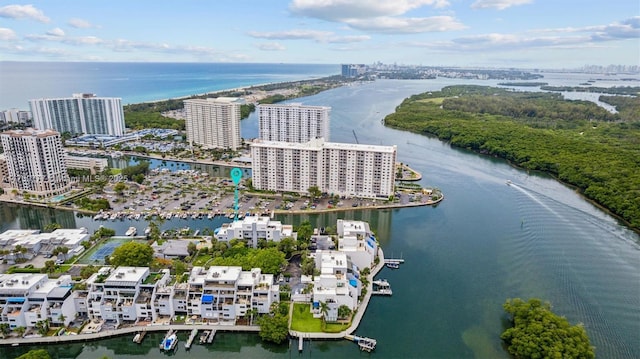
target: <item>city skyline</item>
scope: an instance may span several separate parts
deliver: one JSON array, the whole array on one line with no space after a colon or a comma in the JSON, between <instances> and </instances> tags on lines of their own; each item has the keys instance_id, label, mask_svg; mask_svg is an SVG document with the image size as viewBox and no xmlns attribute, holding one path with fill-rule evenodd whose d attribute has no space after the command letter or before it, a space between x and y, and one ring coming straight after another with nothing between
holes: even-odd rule
<instances>
[{"instance_id":1,"label":"city skyline","mask_svg":"<svg viewBox=\"0 0 640 359\"><path fill-rule=\"evenodd\" d=\"M459 66L553 68L575 68L590 64L605 66L610 64L637 65L640 61L640 11L633 1L614 0L605 6L596 0L552 2L541 0L401 0L392 2L355 0L281 0L266 2L254 1L205 3L189 0L176 3L143 1L127 2L118 0L107 3L81 2L74 0L55 2L38 1L16 1L0 6L0 61L97 61L120 62L175 62L368 63L376 62L438 66Z\"/></svg>"}]
</instances>

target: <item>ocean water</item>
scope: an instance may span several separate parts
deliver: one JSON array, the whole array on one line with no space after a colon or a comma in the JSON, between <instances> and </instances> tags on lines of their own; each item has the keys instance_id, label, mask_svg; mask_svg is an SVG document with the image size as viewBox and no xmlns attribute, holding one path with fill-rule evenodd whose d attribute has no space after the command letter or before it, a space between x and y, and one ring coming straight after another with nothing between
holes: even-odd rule
<instances>
[{"instance_id":1,"label":"ocean water","mask_svg":"<svg viewBox=\"0 0 640 359\"><path fill-rule=\"evenodd\" d=\"M29 110L28 100L38 98L70 97L74 93L93 93L103 97L121 97L123 104L138 103L185 96L260 84L310 79L340 74L340 65L332 64L257 64L235 63L136 63L58 62L0 62L0 110L14 108Z\"/></svg>"}]
</instances>

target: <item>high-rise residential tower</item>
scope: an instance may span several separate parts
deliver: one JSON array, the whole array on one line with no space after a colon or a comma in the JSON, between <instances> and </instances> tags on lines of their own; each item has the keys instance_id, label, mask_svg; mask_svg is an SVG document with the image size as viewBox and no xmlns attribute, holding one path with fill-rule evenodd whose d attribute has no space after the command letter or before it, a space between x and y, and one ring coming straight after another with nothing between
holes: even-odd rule
<instances>
[{"instance_id":1,"label":"high-rise residential tower","mask_svg":"<svg viewBox=\"0 0 640 359\"><path fill-rule=\"evenodd\" d=\"M272 141L278 141L304 143L317 138L322 138L326 141L329 141L330 107L322 106L304 106L300 103L292 103L290 104L270 104L258 106L259 126L259 138L263 140Z\"/></svg>"},{"instance_id":2,"label":"high-rise residential tower","mask_svg":"<svg viewBox=\"0 0 640 359\"><path fill-rule=\"evenodd\" d=\"M347 196L375 198L386 198L393 194L395 177L395 167L397 147L359 144L335 143L325 142L321 139L315 139L305 143L293 143L274 141L255 140L251 145L252 161L252 184L255 189L285 192L308 193L309 188L315 186L323 192Z\"/></svg>"},{"instance_id":3,"label":"high-rise residential tower","mask_svg":"<svg viewBox=\"0 0 640 359\"><path fill-rule=\"evenodd\" d=\"M37 130L31 128L24 130L13 130L0 133L0 139L6 160L9 186L19 191L26 191L34 195L47 197L65 192L69 189L70 180L67 171L65 157L60 134L52 130Z\"/></svg>"},{"instance_id":4,"label":"high-rise residential tower","mask_svg":"<svg viewBox=\"0 0 640 359\"><path fill-rule=\"evenodd\" d=\"M61 133L68 132L73 135L90 134L102 134L120 136L124 134L125 126L123 109L120 98L112 98L98 97L94 94L73 94L71 98L35 99L29 101L32 114L34 127L41 130L52 129Z\"/></svg>"},{"instance_id":5,"label":"high-rise residential tower","mask_svg":"<svg viewBox=\"0 0 640 359\"><path fill-rule=\"evenodd\" d=\"M204 148L222 148L235 150L242 146L242 141L240 131L240 124L241 116L240 107L244 100L239 98L220 97L218 98L196 99L185 100L184 104L186 116L186 122L187 141L192 144L200 145Z\"/></svg>"}]
</instances>

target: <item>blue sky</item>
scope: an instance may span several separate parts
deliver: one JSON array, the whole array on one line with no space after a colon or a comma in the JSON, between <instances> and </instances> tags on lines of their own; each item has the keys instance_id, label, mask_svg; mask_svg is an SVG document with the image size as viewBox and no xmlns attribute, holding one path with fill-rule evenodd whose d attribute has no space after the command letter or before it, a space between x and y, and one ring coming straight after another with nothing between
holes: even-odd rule
<instances>
[{"instance_id":1,"label":"blue sky","mask_svg":"<svg viewBox=\"0 0 640 359\"><path fill-rule=\"evenodd\" d=\"M49 0L0 1L0 61L89 61L325 63L329 64L374 62L442 66L483 66L533 68L576 68L586 64L605 65L613 64L640 65L640 1L636 0L291 0L111 0L107 1Z\"/></svg>"}]
</instances>

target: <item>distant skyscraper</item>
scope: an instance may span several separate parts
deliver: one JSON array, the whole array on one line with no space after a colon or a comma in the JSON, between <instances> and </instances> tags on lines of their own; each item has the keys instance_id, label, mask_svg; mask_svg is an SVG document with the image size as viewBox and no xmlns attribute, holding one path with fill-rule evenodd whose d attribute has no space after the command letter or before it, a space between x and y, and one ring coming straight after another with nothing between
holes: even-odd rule
<instances>
[{"instance_id":1,"label":"distant skyscraper","mask_svg":"<svg viewBox=\"0 0 640 359\"><path fill-rule=\"evenodd\" d=\"M5 124L9 123L20 124L25 124L29 121L31 117L31 113L28 111L24 111L14 108L13 109L2 111L0 113L0 124L4 123Z\"/></svg>"},{"instance_id":2,"label":"distant skyscraper","mask_svg":"<svg viewBox=\"0 0 640 359\"><path fill-rule=\"evenodd\" d=\"M304 143L316 138L324 138L327 142L329 138L330 107L320 106L304 106L299 103L290 103L292 104L258 105L259 125L259 138L263 140Z\"/></svg>"},{"instance_id":3,"label":"distant skyscraper","mask_svg":"<svg viewBox=\"0 0 640 359\"><path fill-rule=\"evenodd\" d=\"M366 71L366 65L362 64L342 64L341 67L341 73L343 77L356 77L362 75L367 72Z\"/></svg>"},{"instance_id":4,"label":"distant skyscraper","mask_svg":"<svg viewBox=\"0 0 640 359\"><path fill-rule=\"evenodd\" d=\"M307 193L310 187L316 186L323 192L340 195L375 198L386 198L393 194L395 179L396 146L384 146L325 142L321 139L315 139L305 143L292 143L273 141L256 140L251 144L252 162L252 186L260 190Z\"/></svg>"},{"instance_id":5,"label":"distant skyscraper","mask_svg":"<svg viewBox=\"0 0 640 359\"><path fill-rule=\"evenodd\" d=\"M29 128L25 130L13 130L0 133L0 140L5 154L9 186L20 191L27 191L35 195L46 196L59 194L68 190L70 181L67 171L65 157L60 134L52 130L37 130Z\"/></svg>"},{"instance_id":6,"label":"distant skyscraper","mask_svg":"<svg viewBox=\"0 0 640 359\"><path fill-rule=\"evenodd\" d=\"M73 134L105 134L119 136L124 134L125 127L123 109L120 98L110 98L98 97L94 94L73 94L72 98L34 99L29 101L32 114L34 127L42 130L47 129L53 129L61 133L66 132Z\"/></svg>"},{"instance_id":7,"label":"distant skyscraper","mask_svg":"<svg viewBox=\"0 0 640 359\"><path fill-rule=\"evenodd\" d=\"M184 103L186 118L186 123L187 141L192 144L200 145L204 148L222 148L235 150L242 146L242 141L240 131L240 122L241 116L240 107L244 100L239 98L220 97L218 98L196 99L185 100Z\"/></svg>"}]
</instances>

